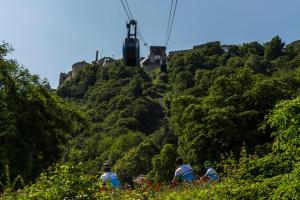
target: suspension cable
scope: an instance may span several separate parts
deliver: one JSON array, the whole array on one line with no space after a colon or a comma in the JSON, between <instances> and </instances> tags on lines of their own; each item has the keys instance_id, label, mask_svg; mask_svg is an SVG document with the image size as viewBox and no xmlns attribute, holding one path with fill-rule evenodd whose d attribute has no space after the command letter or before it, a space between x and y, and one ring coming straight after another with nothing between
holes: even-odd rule
<instances>
[{"instance_id":1,"label":"suspension cable","mask_svg":"<svg viewBox=\"0 0 300 200\"><path fill-rule=\"evenodd\" d=\"M178 0L176 0L175 3L175 7L174 8L172 17L170 26L169 31L167 34L168 34L165 46L166 46L166 49L169 43L170 38L173 26L175 16L178 2Z\"/></svg>"},{"instance_id":2,"label":"suspension cable","mask_svg":"<svg viewBox=\"0 0 300 200\"><path fill-rule=\"evenodd\" d=\"M129 21L134 19L134 18L131 11L130 7L127 1L128 0L124 0L123 2L123 0L120 0L126 15ZM138 26L137 28L137 33L140 38L143 42L145 46L149 46L148 45L146 41L139 28ZM125 4L124 3L124 2L125 1Z\"/></svg>"},{"instance_id":3,"label":"suspension cable","mask_svg":"<svg viewBox=\"0 0 300 200\"><path fill-rule=\"evenodd\" d=\"M169 30L171 21L172 10L174 2L174 0L172 0L171 3L170 10L169 11L169 15L167 29L165 39L165 44L164 42L165 46L166 46L168 35Z\"/></svg>"},{"instance_id":4,"label":"suspension cable","mask_svg":"<svg viewBox=\"0 0 300 200\"><path fill-rule=\"evenodd\" d=\"M175 6L174 4L174 0L172 0L171 5L169 12L169 17L168 22L166 35L165 40L165 47L167 48L169 43L173 27L175 17L177 8L178 0L175 0ZM120 0L121 3L127 17L127 18L129 21L134 19L134 18L131 11L130 7L127 1L127 0ZM145 46L149 46L148 45L142 33L139 28L138 26L137 28L137 34L139 37L143 42ZM125 3L123 2L125 1Z\"/></svg>"},{"instance_id":5,"label":"suspension cable","mask_svg":"<svg viewBox=\"0 0 300 200\"><path fill-rule=\"evenodd\" d=\"M140 38L143 42L146 47L147 45L147 43L139 28L139 25L137 28L137 33ZM134 20L134 18L131 11L130 7L127 1L128 0L124 0L126 4L129 14L132 20L133 18Z\"/></svg>"},{"instance_id":6,"label":"suspension cable","mask_svg":"<svg viewBox=\"0 0 300 200\"><path fill-rule=\"evenodd\" d=\"M128 11L130 15L131 19L135 19L134 18L132 14L131 10L127 1L128 0L124 0L126 4Z\"/></svg>"},{"instance_id":7,"label":"suspension cable","mask_svg":"<svg viewBox=\"0 0 300 200\"><path fill-rule=\"evenodd\" d=\"M120 0L121 3L126 15L128 20L130 21L131 19L131 17L126 7L125 6L124 2L122 1L124 0Z\"/></svg>"}]
</instances>

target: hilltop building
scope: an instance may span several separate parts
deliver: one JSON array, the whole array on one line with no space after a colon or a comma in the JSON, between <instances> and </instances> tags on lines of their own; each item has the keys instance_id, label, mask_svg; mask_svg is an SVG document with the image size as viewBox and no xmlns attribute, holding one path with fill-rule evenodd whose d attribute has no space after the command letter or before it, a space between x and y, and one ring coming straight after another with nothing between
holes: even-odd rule
<instances>
[{"instance_id":1,"label":"hilltop building","mask_svg":"<svg viewBox=\"0 0 300 200\"><path fill-rule=\"evenodd\" d=\"M76 77L79 73L79 71L88 66L90 64L85 61L83 59L83 61L75 63L72 66L72 71L70 71L67 73L60 73L59 80L59 86L65 82L66 81ZM102 66L102 67L106 67L111 63L115 62L115 59L114 59L110 57L104 57L100 59L98 59L98 51L96 51L96 57L92 64L96 64Z\"/></svg>"},{"instance_id":2,"label":"hilltop building","mask_svg":"<svg viewBox=\"0 0 300 200\"><path fill-rule=\"evenodd\" d=\"M161 67L165 65L166 67L166 63L167 59L169 60L172 56L179 53L183 53L191 51L195 49L207 48L221 45L219 41L215 41L213 42L209 42L204 44L198 45L193 46L193 48L184 50L174 51L169 52L169 54L167 57L166 51L166 47L164 46L150 46L150 52L148 56L144 58L142 58L140 64L143 69L147 72L150 72L155 69ZM59 82L59 86L66 81L76 77L78 75L79 71L89 65L90 64L84 61L81 61L76 63L72 65L72 70L67 73L60 73ZM100 66L105 67L109 66L109 64L115 62L115 59L114 59L110 57L104 57L100 59L98 59L98 51L96 51L96 57L92 64L96 64Z\"/></svg>"},{"instance_id":3,"label":"hilltop building","mask_svg":"<svg viewBox=\"0 0 300 200\"><path fill-rule=\"evenodd\" d=\"M106 67L110 64L116 61L114 60L116 59L114 59L110 57L104 57L98 60L93 61L93 64L97 64L101 66Z\"/></svg>"},{"instance_id":4,"label":"hilltop building","mask_svg":"<svg viewBox=\"0 0 300 200\"><path fill-rule=\"evenodd\" d=\"M164 46L150 46L150 54L146 57L140 62L141 67L147 72L149 72L155 69L156 68L160 67L164 62L166 62L167 55L166 54L166 47Z\"/></svg>"},{"instance_id":5,"label":"hilltop building","mask_svg":"<svg viewBox=\"0 0 300 200\"><path fill-rule=\"evenodd\" d=\"M166 62L168 58L168 60L174 55L180 53L184 53L189 52L195 49L208 48L221 45L219 41L212 41L214 42L209 42L204 44L192 46L194 47L191 49L182 50L174 51L169 52L169 54L167 57L166 51L166 47L164 46L150 46L150 51L149 55L141 60L140 64L143 69L147 72L150 72L155 69L161 67L165 65L166 67Z\"/></svg>"},{"instance_id":6,"label":"hilltop building","mask_svg":"<svg viewBox=\"0 0 300 200\"><path fill-rule=\"evenodd\" d=\"M72 65L72 78L74 78L78 75L79 71L89 65L90 64L84 61L80 61L82 62L78 62Z\"/></svg>"},{"instance_id":7,"label":"hilltop building","mask_svg":"<svg viewBox=\"0 0 300 200\"><path fill-rule=\"evenodd\" d=\"M74 78L78 75L79 71L89 65L89 63L87 63L87 62L83 60L83 61L75 63L72 66L72 71L70 71L67 73L60 73L59 80L59 86L66 81L72 79L70 78Z\"/></svg>"},{"instance_id":8,"label":"hilltop building","mask_svg":"<svg viewBox=\"0 0 300 200\"><path fill-rule=\"evenodd\" d=\"M115 62L115 59L114 59L110 57L104 57L100 59L98 59L99 52L97 49L96 54L95 62L94 60L92 63L93 64L95 64L100 65L104 67L106 67L111 63Z\"/></svg>"},{"instance_id":9,"label":"hilltop building","mask_svg":"<svg viewBox=\"0 0 300 200\"><path fill-rule=\"evenodd\" d=\"M60 73L59 80L59 85L60 85L66 81L71 79L72 75L72 71L67 72L69 73Z\"/></svg>"}]
</instances>

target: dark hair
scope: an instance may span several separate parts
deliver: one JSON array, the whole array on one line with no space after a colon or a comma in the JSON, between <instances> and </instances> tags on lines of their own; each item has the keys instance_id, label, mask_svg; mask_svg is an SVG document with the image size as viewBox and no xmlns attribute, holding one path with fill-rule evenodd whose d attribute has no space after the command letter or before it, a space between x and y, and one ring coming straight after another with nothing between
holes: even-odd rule
<instances>
[{"instance_id":1,"label":"dark hair","mask_svg":"<svg viewBox=\"0 0 300 200\"><path fill-rule=\"evenodd\" d=\"M183 159L180 157L179 156L176 160L176 164L178 165L182 165L183 163Z\"/></svg>"},{"instance_id":2,"label":"dark hair","mask_svg":"<svg viewBox=\"0 0 300 200\"><path fill-rule=\"evenodd\" d=\"M110 164L107 162L103 164L103 169L105 172L109 172L111 169L111 168Z\"/></svg>"},{"instance_id":3,"label":"dark hair","mask_svg":"<svg viewBox=\"0 0 300 200\"><path fill-rule=\"evenodd\" d=\"M109 167L104 167L104 172L110 172L111 168Z\"/></svg>"}]
</instances>

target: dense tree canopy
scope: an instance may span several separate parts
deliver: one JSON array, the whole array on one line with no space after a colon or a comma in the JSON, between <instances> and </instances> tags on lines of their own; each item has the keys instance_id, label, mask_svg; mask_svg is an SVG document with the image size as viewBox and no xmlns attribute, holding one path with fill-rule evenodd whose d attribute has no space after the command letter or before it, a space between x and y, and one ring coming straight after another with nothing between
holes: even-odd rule
<instances>
[{"instance_id":1,"label":"dense tree canopy","mask_svg":"<svg viewBox=\"0 0 300 200\"><path fill-rule=\"evenodd\" d=\"M28 70L20 67L16 61L3 59L9 51L8 46L5 44L0 46L1 51L0 60L0 153L0 167L1 173L0 181L3 182L4 176L3 170L7 164L9 167L12 178L20 175L27 181L32 180L39 175L42 170L56 162L61 158L63 152L67 137L76 131L82 125L74 123L78 120L82 120L81 115L76 112L52 92L49 90L47 82L40 80L38 76L29 74Z\"/></svg>"},{"instance_id":2,"label":"dense tree canopy","mask_svg":"<svg viewBox=\"0 0 300 200\"><path fill-rule=\"evenodd\" d=\"M267 114L271 111L278 101L295 97L300 83L296 76L299 65L295 64L298 54L297 43L288 45L285 50L283 41L277 36L263 45L257 42L252 42L241 45L222 45L217 42L199 46L193 50L173 55L169 59L169 65L167 73L156 70L147 75L140 67L124 67L120 61L105 67L91 65L81 72L78 77L64 83L57 91L60 96L77 102L90 117L93 123L92 131L74 138L71 150L81 155L79 160L91 162L91 166L109 159L114 163L119 162L117 169L123 171L122 167L133 162L128 154L133 155L133 151L138 155L140 151L132 150L127 153L112 153L116 143L129 134L137 131L154 143L157 149L167 148L167 142L159 141L172 141L177 153L194 166L199 172L203 169L202 162L208 159L218 161L223 154L232 153L238 157L242 145L246 147L249 151L261 155L269 151L263 148L274 141L270 131L261 132L259 128ZM164 165L160 163L159 151L155 151L156 156L150 156L148 163L153 158L153 168L145 167L139 171L150 175L162 178L170 177L170 175L159 175L158 169ZM142 145L144 140L132 139L126 151L135 146ZM163 126L169 130L170 134L161 134ZM282 72L289 72L284 76ZM129 174L136 176L140 174Z\"/></svg>"},{"instance_id":3,"label":"dense tree canopy","mask_svg":"<svg viewBox=\"0 0 300 200\"><path fill-rule=\"evenodd\" d=\"M204 172L203 161L208 160L219 164L218 169L228 177L223 186L211 191L211 196L218 193L227 199L229 194L238 199L251 198L253 194L244 191L254 191L254 194L267 196L266 191L275 194L274 198L286 195L283 191L287 186L283 178L290 177L296 189L298 183L293 176L299 173L299 138L298 129L300 73L300 41L287 45L277 36L264 44L253 42L237 45L222 45L216 42L198 46L192 50L174 54L169 57L167 72L157 69L148 74L139 67L128 67L123 65L122 61L117 61L106 67L92 64L80 71L78 76L62 84L56 91L60 98L47 89L46 85L35 76L22 69L13 61L4 60L4 56L9 52L8 46L2 45L0 49L1 54L0 83L0 111L1 163L8 163L11 168L16 163L13 176L21 175L27 177L34 173L34 177L42 170L57 160L80 165L87 174L97 174L103 162L110 161L119 175L123 183L130 183L133 177L144 174L150 178L168 183L172 178L175 168L174 161L178 155L192 165L198 175ZM227 173L226 162L237 164L231 168L242 181L235 183L236 177ZM242 153L247 152L252 155L248 157ZM231 184L238 190L230 190ZM276 183L276 187L271 185L272 181ZM44 183L42 179L37 185ZM260 186L267 189L263 191Z\"/></svg>"}]
</instances>

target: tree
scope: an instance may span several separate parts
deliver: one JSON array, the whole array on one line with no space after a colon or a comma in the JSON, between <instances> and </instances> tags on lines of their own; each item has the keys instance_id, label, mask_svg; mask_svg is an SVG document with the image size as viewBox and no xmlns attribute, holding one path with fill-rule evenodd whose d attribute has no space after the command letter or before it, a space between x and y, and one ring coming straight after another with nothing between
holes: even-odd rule
<instances>
[{"instance_id":1,"label":"tree","mask_svg":"<svg viewBox=\"0 0 300 200\"><path fill-rule=\"evenodd\" d=\"M250 55L246 61L245 66L250 68L251 69L255 72L260 73L266 73L266 70L267 66L264 62L262 57L255 55Z\"/></svg>"},{"instance_id":2,"label":"tree","mask_svg":"<svg viewBox=\"0 0 300 200\"><path fill-rule=\"evenodd\" d=\"M241 49L241 54L244 56L254 55L263 56L264 54L264 48L260 43L256 42L249 42L251 43L246 43L241 46L240 51Z\"/></svg>"},{"instance_id":3,"label":"tree","mask_svg":"<svg viewBox=\"0 0 300 200\"><path fill-rule=\"evenodd\" d=\"M0 60L4 60L4 57L8 55L7 54L11 53L13 50L13 48L7 43L3 42L0 46Z\"/></svg>"},{"instance_id":4,"label":"tree","mask_svg":"<svg viewBox=\"0 0 300 200\"><path fill-rule=\"evenodd\" d=\"M240 47L237 45L224 45L224 47L227 51L228 56L233 57L240 56Z\"/></svg>"},{"instance_id":5,"label":"tree","mask_svg":"<svg viewBox=\"0 0 300 200\"><path fill-rule=\"evenodd\" d=\"M152 170L149 174L156 180L167 182L169 183L172 179L174 175L174 172L176 167L175 162L177 155L174 145L170 144L165 144L158 155L154 156L152 160L152 166L153 164Z\"/></svg>"},{"instance_id":6,"label":"tree","mask_svg":"<svg viewBox=\"0 0 300 200\"><path fill-rule=\"evenodd\" d=\"M275 105L279 100L292 98L291 97L291 88L289 85L282 81L277 79L268 79L260 80L258 79L255 83L251 89L244 93L244 101L246 104L247 108L251 109L255 108L253 109L260 111L262 117L270 111Z\"/></svg>"},{"instance_id":7,"label":"tree","mask_svg":"<svg viewBox=\"0 0 300 200\"><path fill-rule=\"evenodd\" d=\"M85 118L78 112L74 111L72 107L64 102L49 90L48 84L40 80L38 76L32 75L25 69L20 67L15 61L7 60L0 58L0 139L0 156L0 169L9 164L10 171L13 178L21 175L26 181L30 181L39 175L40 172L61 158L63 151L62 145L66 143L66 139L68 135L72 135L86 123ZM9 52L6 45L1 45L1 52L2 56Z\"/></svg>"},{"instance_id":8,"label":"tree","mask_svg":"<svg viewBox=\"0 0 300 200\"><path fill-rule=\"evenodd\" d=\"M265 59L269 60L273 60L283 55L283 49L285 45L285 44L281 39L279 36L275 36L271 41L266 43L265 46Z\"/></svg>"},{"instance_id":9,"label":"tree","mask_svg":"<svg viewBox=\"0 0 300 200\"><path fill-rule=\"evenodd\" d=\"M174 84L175 90L182 91L193 86L194 83L192 74L191 73L187 71L185 71L178 73L176 76L175 82Z\"/></svg>"},{"instance_id":10,"label":"tree","mask_svg":"<svg viewBox=\"0 0 300 200\"><path fill-rule=\"evenodd\" d=\"M132 178L137 176L141 174L146 174L151 171L152 165L152 157L158 153L158 149L156 145L151 141L144 141L144 142L137 146L138 147L133 148L127 153L125 154L123 158L119 159L114 167L114 169L119 175L123 183L128 182L126 183L130 183L132 182Z\"/></svg>"},{"instance_id":11,"label":"tree","mask_svg":"<svg viewBox=\"0 0 300 200\"><path fill-rule=\"evenodd\" d=\"M143 140L145 136L141 133L138 132L134 133L131 132L131 133L121 135L116 139L110 148L109 160L113 163L114 163L119 159L123 157L125 153L136 146L138 146Z\"/></svg>"}]
</instances>

